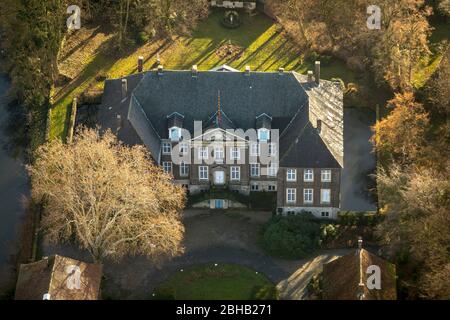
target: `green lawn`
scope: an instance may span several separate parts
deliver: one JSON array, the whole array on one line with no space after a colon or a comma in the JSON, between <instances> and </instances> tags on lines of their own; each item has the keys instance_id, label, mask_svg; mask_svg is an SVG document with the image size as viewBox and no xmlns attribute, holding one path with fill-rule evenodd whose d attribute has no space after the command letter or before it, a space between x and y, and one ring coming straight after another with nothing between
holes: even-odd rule
<instances>
[{"instance_id":1,"label":"green lawn","mask_svg":"<svg viewBox=\"0 0 450 320\"><path fill-rule=\"evenodd\" d=\"M303 56L294 43L284 36L277 23L262 14L252 17L243 14L243 25L237 29L227 29L221 26L220 21L223 12L215 11L188 37L178 37L172 41L155 41L139 47L132 48L125 54L119 57L114 57L112 46L113 38L105 37L106 41L98 46L96 53L73 67L80 70L78 76L65 88L55 95L51 118L50 138L63 138L67 135L68 121L72 99L91 86L99 89L103 88L103 81L97 81L96 76L103 75L113 79L136 72L137 56L144 56L144 68L148 70L155 67L156 56L159 52L161 61L165 68L179 70L190 69L192 65L197 64L200 70L207 70L225 63L237 69L244 70L246 65L251 66L252 70L263 71L273 71L283 66L287 71L294 70L303 73L313 68L312 62L305 61ZM341 60L332 59L328 64L322 66L322 77L328 79L339 77L346 82L355 82L355 76ZM215 52L219 46L230 43L243 49L241 56L230 59L222 58Z\"/></svg>"},{"instance_id":2,"label":"green lawn","mask_svg":"<svg viewBox=\"0 0 450 320\"><path fill-rule=\"evenodd\" d=\"M265 276L250 269L242 266L226 264L220 265L205 265L188 268L182 271L178 271L156 289L154 299L168 299L173 298L177 300L250 300L255 298L255 294L263 287L269 288L274 290L274 286ZM276 295L273 290L272 299Z\"/></svg>"}]
</instances>

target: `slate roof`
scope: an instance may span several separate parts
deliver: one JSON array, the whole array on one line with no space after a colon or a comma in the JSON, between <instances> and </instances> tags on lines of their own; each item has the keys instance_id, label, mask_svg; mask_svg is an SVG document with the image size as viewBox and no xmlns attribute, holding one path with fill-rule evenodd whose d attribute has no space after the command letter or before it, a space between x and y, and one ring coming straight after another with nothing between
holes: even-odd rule
<instances>
[{"instance_id":1,"label":"slate roof","mask_svg":"<svg viewBox=\"0 0 450 320\"><path fill-rule=\"evenodd\" d=\"M33 263L23 264L20 267L19 274L16 286L15 297L16 300L42 300L45 293L50 295L50 300L97 300L99 296L102 273L102 265L87 263L61 256L55 255ZM80 272L80 277L79 288L73 286L69 288L68 283L69 277L74 267L79 268Z\"/></svg>"},{"instance_id":2,"label":"slate roof","mask_svg":"<svg viewBox=\"0 0 450 320\"><path fill-rule=\"evenodd\" d=\"M280 134L280 150L279 167L326 168L340 168L339 164L318 133L317 129L313 127L309 120L308 113L302 109L307 109L307 106L303 106L294 116L285 131Z\"/></svg>"},{"instance_id":3,"label":"slate roof","mask_svg":"<svg viewBox=\"0 0 450 320\"><path fill-rule=\"evenodd\" d=\"M223 111L217 112L219 111L216 111L211 118L204 122L203 126L204 130L215 128L221 128L225 130L230 129L237 129L233 122L230 119ZM220 113L220 118L219 116Z\"/></svg>"},{"instance_id":4,"label":"slate roof","mask_svg":"<svg viewBox=\"0 0 450 320\"><path fill-rule=\"evenodd\" d=\"M255 121L257 130L258 129L263 128L271 130L271 125L272 119L270 116L265 113L262 114L257 116Z\"/></svg>"},{"instance_id":5,"label":"slate roof","mask_svg":"<svg viewBox=\"0 0 450 320\"><path fill-rule=\"evenodd\" d=\"M347 255L323 265L323 285L322 289L323 295L323 299L328 300L395 300L397 296L396 291L396 270L394 265L364 249L359 249ZM381 289L368 289L366 284L368 275L365 270L371 265L376 265L380 267L381 275ZM361 293L365 294L361 299ZM362 288L358 285L362 283Z\"/></svg>"},{"instance_id":6,"label":"slate roof","mask_svg":"<svg viewBox=\"0 0 450 320\"><path fill-rule=\"evenodd\" d=\"M217 110L218 90L221 96L221 110L226 113L237 127L245 130L255 127L255 117L265 112L269 113L274 117L286 115L291 117L307 98L305 91L299 84L296 78L291 74L280 75L276 73L253 72L249 75L239 72L216 72L210 71L198 72L197 77L192 77L191 71L164 71L162 76L154 72L147 72L133 93L137 100L143 108L148 117L153 123L157 132L163 137L167 136L165 119L171 112L178 112L184 115L185 128L192 132L194 120L208 120Z\"/></svg>"},{"instance_id":7,"label":"slate roof","mask_svg":"<svg viewBox=\"0 0 450 320\"><path fill-rule=\"evenodd\" d=\"M161 140L168 137L168 125L167 116L175 112L183 115L183 127L193 133L194 121L203 121L203 127L217 126L218 95L220 91L221 123L222 128L239 128L245 130L256 127L257 117L264 113L268 114L272 119L270 125L272 129L280 129L280 166L341 168L341 162L334 151L324 141L309 122L309 105L311 98L315 106L331 101L342 102L339 96L334 96L336 85L328 81L322 81L320 88L313 84L308 84L305 76L292 72L251 72L247 75L245 72L199 71L194 78L191 71L177 71L163 70L160 75L156 70L126 77L128 84L128 91L125 99L121 99L121 79L107 80L98 119L99 124L104 128L110 128L117 133L119 138L128 144L144 143L147 147L155 160L159 162ZM121 115L122 123L118 126L117 115Z\"/></svg>"},{"instance_id":8,"label":"slate roof","mask_svg":"<svg viewBox=\"0 0 450 320\"><path fill-rule=\"evenodd\" d=\"M179 113L175 112L167 116L167 127L170 128L175 127L182 128L183 126L184 120L184 116Z\"/></svg>"}]
</instances>

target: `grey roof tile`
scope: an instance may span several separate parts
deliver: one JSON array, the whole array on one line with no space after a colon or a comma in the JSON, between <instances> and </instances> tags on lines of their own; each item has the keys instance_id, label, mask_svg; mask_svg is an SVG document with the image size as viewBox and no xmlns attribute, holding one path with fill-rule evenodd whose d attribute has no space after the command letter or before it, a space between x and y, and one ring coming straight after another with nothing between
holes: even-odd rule
<instances>
[{"instance_id":1,"label":"grey roof tile","mask_svg":"<svg viewBox=\"0 0 450 320\"><path fill-rule=\"evenodd\" d=\"M102 105L99 114L99 122L101 126L118 132L119 139L129 144L144 143L157 161L159 156L161 139L168 136L168 125L167 116L176 112L184 116L182 123L183 127L193 133L194 120L202 120L205 127L217 126L218 95L220 90L221 112L221 128L239 128L245 130L258 126L257 117L264 113L268 114L272 118L271 123L258 124L265 126L270 125L272 129L279 129L280 137L280 166L301 167L340 167L339 155L343 152L340 145L339 131L343 131L342 114L342 96L335 83L323 80L318 88L315 84L307 84L307 77L294 72L286 72L281 75L277 72L250 72L249 76L243 72L199 71L196 77L192 77L191 71L176 71L164 70L162 75L152 71L126 77L129 86L126 99L121 99L121 79L106 81ZM322 108L333 115L325 119L326 125L336 131L337 139L330 141L322 138L310 122L310 107L314 110ZM117 115L129 120L118 124ZM174 122L181 123L177 117Z\"/></svg>"}]
</instances>

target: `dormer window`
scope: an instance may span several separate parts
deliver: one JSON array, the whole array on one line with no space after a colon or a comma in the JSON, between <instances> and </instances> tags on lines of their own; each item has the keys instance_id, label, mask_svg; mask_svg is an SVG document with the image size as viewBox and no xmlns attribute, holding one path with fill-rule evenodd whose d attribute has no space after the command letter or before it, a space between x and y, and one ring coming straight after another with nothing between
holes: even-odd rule
<instances>
[{"instance_id":1,"label":"dormer window","mask_svg":"<svg viewBox=\"0 0 450 320\"><path fill-rule=\"evenodd\" d=\"M173 113L167 116L167 126L169 129L169 139L173 142L177 142L181 140L181 128L183 128L184 116L177 112L173 112Z\"/></svg>"},{"instance_id":2,"label":"dormer window","mask_svg":"<svg viewBox=\"0 0 450 320\"><path fill-rule=\"evenodd\" d=\"M256 117L256 121L255 123L258 134L258 140L262 142L266 142L271 139L270 138L270 131L272 127L272 117L265 113L262 114Z\"/></svg>"},{"instance_id":3,"label":"dormer window","mask_svg":"<svg viewBox=\"0 0 450 320\"><path fill-rule=\"evenodd\" d=\"M173 127L169 129L169 139L172 141L179 141L181 137L181 128L175 127Z\"/></svg>"},{"instance_id":4,"label":"dormer window","mask_svg":"<svg viewBox=\"0 0 450 320\"><path fill-rule=\"evenodd\" d=\"M266 141L270 140L270 131L266 129L258 129L258 140L264 142L268 142Z\"/></svg>"}]
</instances>

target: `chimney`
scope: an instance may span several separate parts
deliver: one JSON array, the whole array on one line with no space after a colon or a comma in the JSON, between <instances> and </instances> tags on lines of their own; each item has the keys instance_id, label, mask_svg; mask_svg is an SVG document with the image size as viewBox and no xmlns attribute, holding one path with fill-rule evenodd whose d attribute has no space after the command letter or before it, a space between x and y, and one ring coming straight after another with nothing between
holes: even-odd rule
<instances>
[{"instance_id":1,"label":"chimney","mask_svg":"<svg viewBox=\"0 0 450 320\"><path fill-rule=\"evenodd\" d=\"M318 86L320 83L320 61L315 61L315 81Z\"/></svg>"},{"instance_id":2,"label":"chimney","mask_svg":"<svg viewBox=\"0 0 450 320\"><path fill-rule=\"evenodd\" d=\"M284 68L280 67L279 69L279 73L281 76L284 72Z\"/></svg>"},{"instance_id":3,"label":"chimney","mask_svg":"<svg viewBox=\"0 0 450 320\"><path fill-rule=\"evenodd\" d=\"M127 95L127 79L122 79L122 99L125 99Z\"/></svg>"},{"instance_id":4,"label":"chimney","mask_svg":"<svg viewBox=\"0 0 450 320\"><path fill-rule=\"evenodd\" d=\"M51 300L51 295L49 293L45 293L43 296L42 300Z\"/></svg>"},{"instance_id":5,"label":"chimney","mask_svg":"<svg viewBox=\"0 0 450 320\"><path fill-rule=\"evenodd\" d=\"M313 81L313 71L309 70L308 69L307 76L307 81L308 83L312 83Z\"/></svg>"},{"instance_id":6,"label":"chimney","mask_svg":"<svg viewBox=\"0 0 450 320\"><path fill-rule=\"evenodd\" d=\"M251 69L250 66L247 65L245 68L245 75L249 76L250 74Z\"/></svg>"},{"instance_id":7,"label":"chimney","mask_svg":"<svg viewBox=\"0 0 450 320\"><path fill-rule=\"evenodd\" d=\"M197 65L193 65L191 70L192 72L192 77L197 77L198 73L198 67Z\"/></svg>"},{"instance_id":8,"label":"chimney","mask_svg":"<svg viewBox=\"0 0 450 320\"><path fill-rule=\"evenodd\" d=\"M160 76L164 75L163 74L163 69L164 71L163 65L159 64L161 65L158 65L158 69L157 74Z\"/></svg>"},{"instance_id":9,"label":"chimney","mask_svg":"<svg viewBox=\"0 0 450 320\"><path fill-rule=\"evenodd\" d=\"M362 249L362 247L363 241L361 236L359 237L358 238L358 249Z\"/></svg>"},{"instance_id":10,"label":"chimney","mask_svg":"<svg viewBox=\"0 0 450 320\"><path fill-rule=\"evenodd\" d=\"M318 119L317 120L316 127L319 134L321 133L322 129L322 120Z\"/></svg>"},{"instance_id":11,"label":"chimney","mask_svg":"<svg viewBox=\"0 0 450 320\"><path fill-rule=\"evenodd\" d=\"M144 58L143 56L139 56L138 59L138 71L139 73L143 71Z\"/></svg>"}]
</instances>

